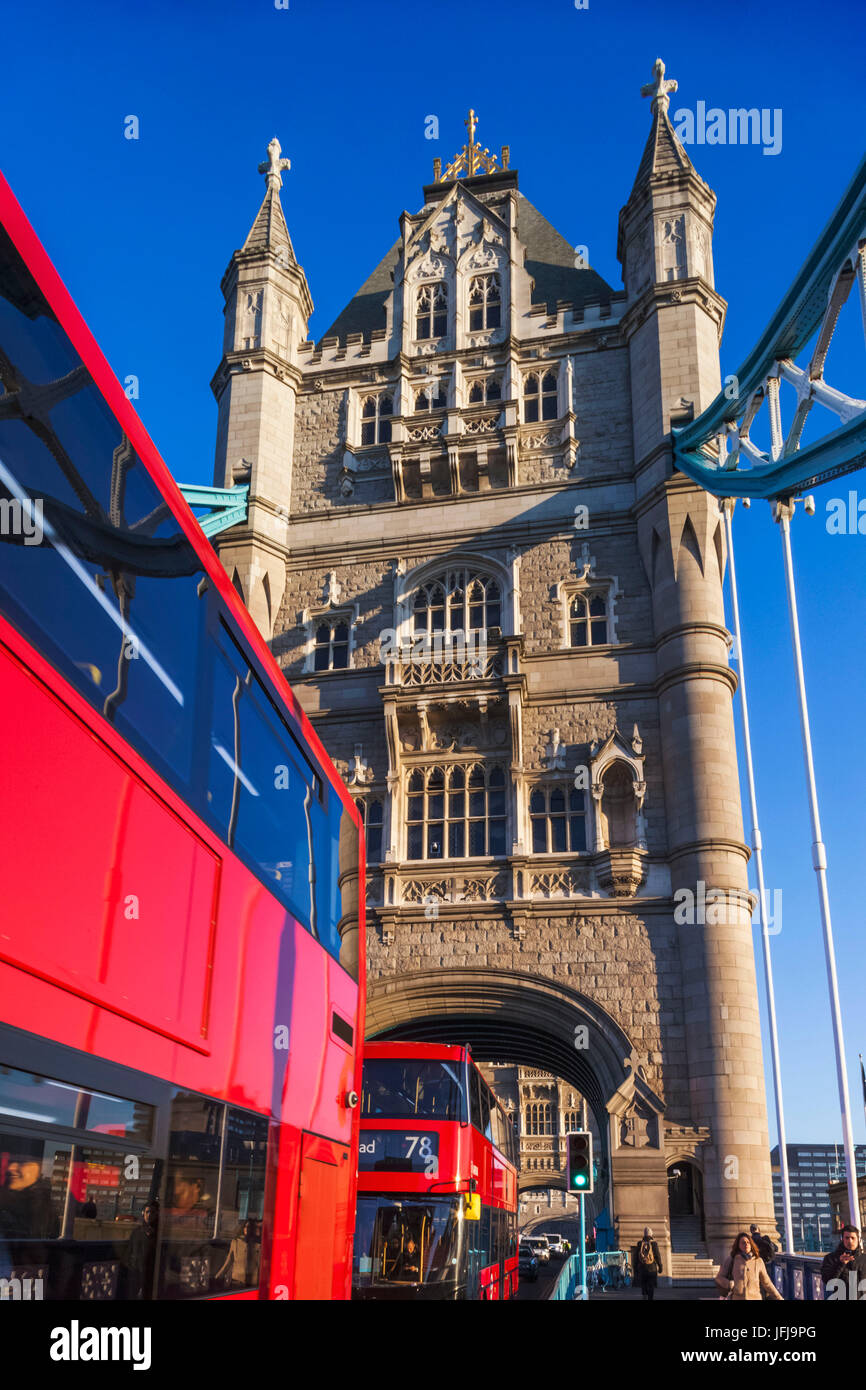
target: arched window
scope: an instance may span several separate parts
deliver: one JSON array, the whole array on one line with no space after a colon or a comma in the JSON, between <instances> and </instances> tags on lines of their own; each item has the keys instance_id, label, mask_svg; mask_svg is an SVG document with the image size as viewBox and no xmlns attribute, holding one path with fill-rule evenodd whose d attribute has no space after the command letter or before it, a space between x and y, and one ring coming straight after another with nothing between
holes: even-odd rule
<instances>
[{"instance_id":1,"label":"arched window","mask_svg":"<svg viewBox=\"0 0 866 1390\"><path fill-rule=\"evenodd\" d=\"M579 593L572 598L569 611L570 645L574 647L595 646L608 643L608 612L607 597L605 593Z\"/></svg>"},{"instance_id":2,"label":"arched window","mask_svg":"<svg viewBox=\"0 0 866 1390\"><path fill-rule=\"evenodd\" d=\"M506 825L505 774L503 766L477 764L416 769L410 774L407 784L407 858L411 860L503 856L506 848Z\"/></svg>"},{"instance_id":3,"label":"arched window","mask_svg":"<svg viewBox=\"0 0 866 1390\"><path fill-rule=\"evenodd\" d=\"M322 619L316 624L314 638L314 655L313 670L320 671L348 668L349 650L349 624L344 618L334 620Z\"/></svg>"},{"instance_id":4,"label":"arched window","mask_svg":"<svg viewBox=\"0 0 866 1390\"><path fill-rule=\"evenodd\" d=\"M524 380L524 421L528 423L559 419L557 376L549 371L540 376L535 373L528 374Z\"/></svg>"},{"instance_id":5,"label":"arched window","mask_svg":"<svg viewBox=\"0 0 866 1390\"><path fill-rule=\"evenodd\" d=\"M392 434L393 397L387 393L376 396L369 396L363 401L361 413L361 446L390 442Z\"/></svg>"},{"instance_id":6,"label":"arched window","mask_svg":"<svg viewBox=\"0 0 866 1390\"><path fill-rule=\"evenodd\" d=\"M534 1102L527 1105L525 1116L525 1133L530 1136L542 1136L553 1135L554 1131L553 1109L551 1104L547 1102Z\"/></svg>"},{"instance_id":7,"label":"arched window","mask_svg":"<svg viewBox=\"0 0 866 1390\"><path fill-rule=\"evenodd\" d=\"M366 845L366 862L371 865L380 863L382 858L383 822L383 802L377 798L368 801L363 798L355 798L355 805L360 814L364 828Z\"/></svg>"},{"instance_id":8,"label":"arched window","mask_svg":"<svg viewBox=\"0 0 866 1390\"><path fill-rule=\"evenodd\" d=\"M470 569L454 569L434 577L418 587L413 604L413 630L415 634L450 633L487 630L502 627L502 600L500 583L495 578Z\"/></svg>"},{"instance_id":9,"label":"arched window","mask_svg":"<svg viewBox=\"0 0 866 1390\"><path fill-rule=\"evenodd\" d=\"M488 379L476 379L472 381L468 393L468 404L488 404L501 401L501 382L496 377Z\"/></svg>"},{"instance_id":10,"label":"arched window","mask_svg":"<svg viewBox=\"0 0 866 1390\"><path fill-rule=\"evenodd\" d=\"M474 332L499 328L501 324L501 282L498 273L474 277L470 283L469 292L469 331Z\"/></svg>"},{"instance_id":11,"label":"arched window","mask_svg":"<svg viewBox=\"0 0 866 1390\"><path fill-rule=\"evenodd\" d=\"M604 776L601 808L602 832L606 848L626 848L634 846L637 842L636 809L634 781L631 771L620 760L611 764Z\"/></svg>"},{"instance_id":12,"label":"arched window","mask_svg":"<svg viewBox=\"0 0 866 1390\"><path fill-rule=\"evenodd\" d=\"M580 1111L568 1111L565 1117L565 1132L568 1133L582 1130L582 1116Z\"/></svg>"},{"instance_id":13,"label":"arched window","mask_svg":"<svg viewBox=\"0 0 866 1390\"><path fill-rule=\"evenodd\" d=\"M446 408L447 403L443 381L436 381L425 386L415 393L414 412L423 412Z\"/></svg>"},{"instance_id":14,"label":"arched window","mask_svg":"<svg viewBox=\"0 0 866 1390\"><path fill-rule=\"evenodd\" d=\"M540 784L533 788L530 797L530 815L533 853L574 853L586 850L586 813L585 794L567 783Z\"/></svg>"},{"instance_id":15,"label":"arched window","mask_svg":"<svg viewBox=\"0 0 866 1390\"><path fill-rule=\"evenodd\" d=\"M445 337L448 329L448 306L447 289L444 283L422 285L416 292L416 340L425 340Z\"/></svg>"}]
</instances>

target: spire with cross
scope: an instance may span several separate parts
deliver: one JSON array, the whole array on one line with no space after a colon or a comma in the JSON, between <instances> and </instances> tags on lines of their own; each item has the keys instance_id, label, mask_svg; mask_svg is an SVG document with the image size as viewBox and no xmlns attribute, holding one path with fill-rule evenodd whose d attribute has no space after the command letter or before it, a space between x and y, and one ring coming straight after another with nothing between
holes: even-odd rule
<instances>
[{"instance_id":1,"label":"spire with cross","mask_svg":"<svg viewBox=\"0 0 866 1390\"><path fill-rule=\"evenodd\" d=\"M475 141L475 132L479 118L471 107L464 122L468 133L468 141L441 174L441 160L434 160L434 175L436 182L447 181L461 177L471 178L478 175L496 172L497 156L491 154L486 147L482 149ZM502 151L502 169L508 168L508 146L503 146Z\"/></svg>"},{"instance_id":2,"label":"spire with cross","mask_svg":"<svg viewBox=\"0 0 866 1390\"><path fill-rule=\"evenodd\" d=\"M268 159L258 165L258 172L266 175L268 190L278 191L282 185L282 171L288 171L291 167L290 159L281 157L281 147L278 139L274 137L267 146Z\"/></svg>"},{"instance_id":3,"label":"spire with cross","mask_svg":"<svg viewBox=\"0 0 866 1390\"><path fill-rule=\"evenodd\" d=\"M654 81L643 85L641 89L641 96L652 98L652 112L666 113L669 106L669 96L678 89L678 81L671 79L665 79L665 65L661 58L657 58L653 67Z\"/></svg>"}]
</instances>

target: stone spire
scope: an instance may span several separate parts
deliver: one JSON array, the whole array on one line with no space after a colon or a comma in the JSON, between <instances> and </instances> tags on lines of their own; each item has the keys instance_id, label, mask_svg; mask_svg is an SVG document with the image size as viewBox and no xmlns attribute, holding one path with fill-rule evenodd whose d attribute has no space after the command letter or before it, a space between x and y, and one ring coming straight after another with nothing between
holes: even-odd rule
<instances>
[{"instance_id":1,"label":"stone spire","mask_svg":"<svg viewBox=\"0 0 866 1390\"><path fill-rule=\"evenodd\" d=\"M632 198L651 177L690 172L695 172L686 152L675 133L668 114L670 94L678 90L677 80L665 79L665 63L658 57L653 68L653 81L641 87L641 96L651 98L652 120L650 134L643 152L632 190Z\"/></svg>"},{"instance_id":2,"label":"stone spire","mask_svg":"<svg viewBox=\"0 0 866 1390\"><path fill-rule=\"evenodd\" d=\"M279 193L282 183L282 172L291 169L290 159L281 157L281 145L275 136L268 145L268 159L259 164L258 171L266 177L267 189L264 199L243 247L243 252L260 253L272 250L280 259L293 264L297 263L282 208Z\"/></svg>"},{"instance_id":3,"label":"stone spire","mask_svg":"<svg viewBox=\"0 0 866 1390\"><path fill-rule=\"evenodd\" d=\"M306 339L312 303L306 278L296 259L280 202L281 174L290 167L275 137L268 146L268 159L257 166L268 182L264 199L242 249L234 253L221 284L226 303L223 357L212 384L219 411L214 478L217 487L248 486L248 526L244 537L234 528L218 544L219 555L264 635L270 638L285 585L285 519L291 508L295 403L302 376L298 348Z\"/></svg>"}]
</instances>

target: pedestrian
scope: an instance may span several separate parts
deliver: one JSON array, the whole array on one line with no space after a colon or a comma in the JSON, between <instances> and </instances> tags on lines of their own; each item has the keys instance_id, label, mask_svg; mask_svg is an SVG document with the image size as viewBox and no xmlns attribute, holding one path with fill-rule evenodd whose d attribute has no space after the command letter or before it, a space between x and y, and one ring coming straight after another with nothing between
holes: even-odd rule
<instances>
[{"instance_id":1,"label":"pedestrian","mask_svg":"<svg viewBox=\"0 0 866 1390\"><path fill-rule=\"evenodd\" d=\"M766 1266L770 1264L779 1248L770 1237L762 1233L757 1225L753 1223L750 1227L752 1241Z\"/></svg>"},{"instance_id":2,"label":"pedestrian","mask_svg":"<svg viewBox=\"0 0 866 1390\"><path fill-rule=\"evenodd\" d=\"M761 1301L763 1293L770 1299L782 1301L782 1297L767 1273L765 1265L750 1234L746 1232L740 1232L734 1241L730 1254L716 1276L715 1281L722 1291L722 1297L734 1301Z\"/></svg>"},{"instance_id":3,"label":"pedestrian","mask_svg":"<svg viewBox=\"0 0 866 1390\"><path fill-rule=\"evenodd\" d=\"M634 1248L634 1257L633 1261L635 1276L640 1285L643 1296L648 1301L653 1301L659 1275L663 1273L660 1253L651 1228L645 1227L643 1238Z\"/></svg>"},{"instance_id":4,"label":"pedestrian","mask_svg":"<svg viewBox=\"0 0 866 1390\"><path fill-rule=\"evenodd\" d=\"M834 1251L825 1256L820 1273L825 1287L825 1298L832 1301L845 1300L857 1301L866 1297L866 1255L861 1246L859 1228L849 1224L842 1228L839 1243Z\"/></svg>"}]
</instances>

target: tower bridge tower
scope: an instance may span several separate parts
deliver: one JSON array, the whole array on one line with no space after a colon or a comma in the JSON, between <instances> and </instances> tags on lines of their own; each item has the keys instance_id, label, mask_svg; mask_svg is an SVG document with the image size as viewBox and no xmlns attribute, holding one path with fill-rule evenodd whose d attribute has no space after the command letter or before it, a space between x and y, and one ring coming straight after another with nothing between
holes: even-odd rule
<instances>
[{"instance_id":1,"label":"tower bridge tower","mask_svg":"<svg viewBox=\"0 0 866 1390\"><path fill-rule=\"evenodd\" d=\"M604 1149L607 1203L622 1246L652 1225L662 1245L720 1257L739 1228L774 1223L755 972L748 914L740 905L747 883L722 595L725 554L719 505L672 469L670 426L704 407L719 387L718 347L726 307L713 286L713 194L694 169L667 116L671 84L658 63L650 85L651 131L618 226L624 289L611 288L524 194L508 158L476 143L477 114L466 119L468 142L423 191L418 211L401 213L395 242L319 342L306 337L312 302L280 209L281 151L270 147L265 202L225 277L227 344L214 384L219 406L216 483L250 480L249 522L220 536L221 556L365 815L368 859L369 1032L471 1043L477 1055L552 1074L586 1100ZM674 895L684 889L710 904L706 921L678 922Z\"/></svg>"}]
</instances>

